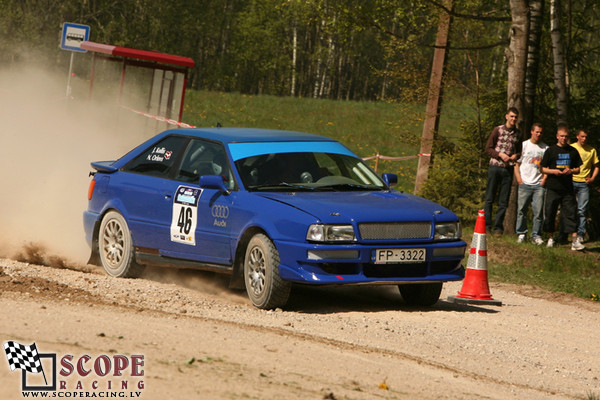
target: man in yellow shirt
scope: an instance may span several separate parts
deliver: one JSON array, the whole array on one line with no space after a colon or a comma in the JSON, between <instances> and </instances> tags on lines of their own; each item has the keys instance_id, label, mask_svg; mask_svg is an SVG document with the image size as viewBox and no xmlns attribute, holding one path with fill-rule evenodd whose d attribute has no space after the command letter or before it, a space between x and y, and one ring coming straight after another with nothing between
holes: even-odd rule
<instances>
[{"instance_id":1,"label":"man in yellow shirt","mask_svg":"<svg viewBox=\"0 0 600 400\"><path fill-rule=\"evenodd\" d=\"M573 175L573 184L578 206L578 219L577 238L579 242L583 242L586 231L586 217L590 191L589 186L596 178L599 172L600 160L595 149L591 145L587 144L588 138L588 132L584 129L580 129L577 135L577 142L571 145L578 151L583 162L580 168L580 172Z\"/></svg>"}]
</instances>

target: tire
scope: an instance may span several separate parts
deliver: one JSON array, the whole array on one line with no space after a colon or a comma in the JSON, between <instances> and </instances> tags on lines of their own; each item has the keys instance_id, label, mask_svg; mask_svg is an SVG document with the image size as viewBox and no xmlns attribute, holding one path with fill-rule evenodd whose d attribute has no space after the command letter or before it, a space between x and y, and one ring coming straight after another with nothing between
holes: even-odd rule
<instances>
[{"instance_id":1,"label":"tire","mask_svg":"<svg viewBox=\"0 0 600 400\"><path fill-rule=\"evenodd\" d=\"M119 213L115 211L110 211L103 217L98 235L98 252L101 263L108 275L115 277L120 277L129 278L138 277L143 271L143 266L135 263L134 258L133 244L130 231L124 217Z\"/></svg>"},{"instance_id":2,"label":"tire","mask_svg":"<svg viewBox=\"0 0 600 400\"><path fill-rule=\"evenodd\" d=\"M272 309L285 306L289 297L291 289L291 283L283 280L279 275L278 269L280 262L279 254L272 241L265 234L257 234L250 239L246 249L244 263L244 278L246 290L250 299L255 307L262 309Z\"/></svg>"},{"instance_id":3,"label":"tire","mask_svg":"<svg viewBox=\"0 0 600 400\"><path fill-rule=\"evenodd\" d=\"M434 283L418 284L410 284L398 285L399 290L406 304L410 306L432 306L438 301L442 290L443 283L439 282Z\"/></svg>"}]
</instances>

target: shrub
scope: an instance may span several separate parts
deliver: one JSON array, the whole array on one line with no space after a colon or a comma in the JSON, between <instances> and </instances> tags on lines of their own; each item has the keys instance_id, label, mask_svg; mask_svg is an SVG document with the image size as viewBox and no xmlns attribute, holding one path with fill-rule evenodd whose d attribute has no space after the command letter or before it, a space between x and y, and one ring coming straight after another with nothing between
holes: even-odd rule
<instances>
[{"instance_id":1,"label":"shrub","mask_svg":"<svg viewBox=\"0 0 600 400\"><path fill-rule=\"evenodd\" d=\"M450 209L458 215L464 223L473 223L477 216L477 210L482 208L487 179L487 158L482 155L479 139L473 139L479 137L479 131L475 123L466 123L461 126L462 136L457 144L450 146L444 141L444 150L435 157L433 166L429 172L428 178L420 194L422 196L438 203Z\"/></svg>"}]
</instances>

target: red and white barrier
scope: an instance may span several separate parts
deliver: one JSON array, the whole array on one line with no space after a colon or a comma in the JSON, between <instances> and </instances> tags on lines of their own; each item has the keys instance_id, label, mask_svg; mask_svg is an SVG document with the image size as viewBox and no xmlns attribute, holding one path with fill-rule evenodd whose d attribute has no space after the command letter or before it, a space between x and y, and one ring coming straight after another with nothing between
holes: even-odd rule
<instances>
[{"instance_id":1,"label":"red and white barrier","mask_svg":"<svg viewBox=\"0 0 600 400\"><path fill-rule=\"evenodd\" d=\"M189 128L196 128L196 126L187 124L182 122L155 115L145 112L137 110L121 105L121 107L125 109L148 118L163 122L180 127ZM424 156L430 157L432 155L427 153L422 153L415 155L406 156L398 157L393 157L381 155L378 152L376 155L362 158L365 161L371 160L375 159L377 163L379 159L380 160L393 161L402 161L416 158Z\"/></svg>"},{"instance_id":2,"label":"red and white barrier","mask_svg":"<svg viewBox=\"0 0 600 400\"><path fill-rule=\"evenodd\" d=\"M423 156L431 156L431 154L423 153L419 153L421 154L407 156L397 157L393 157L381 155L378 152L376 155L362 158L364 161L373 160L373 159L378 160L396 161L400 161L417 158Z\"/></svg>"},{"instance_id":3,"label":"red and white barrier","mask_svg":"<svg viewBox=\"0 0 600 400\"><path fill-rule=\"evenodd\" d=\"M197 126L190 125L182 122L151 114L141 111L130 108L125 106L120 106L123 108L130 111L143 116L149 118L162 122L163 122L180 127L189 128L194 128Z\"/></svg>"}]
</instances>

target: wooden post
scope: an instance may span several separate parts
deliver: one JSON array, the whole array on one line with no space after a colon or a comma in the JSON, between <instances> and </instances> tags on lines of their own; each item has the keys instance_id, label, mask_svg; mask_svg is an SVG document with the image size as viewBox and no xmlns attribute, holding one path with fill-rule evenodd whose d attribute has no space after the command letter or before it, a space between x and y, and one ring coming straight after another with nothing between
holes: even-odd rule
<instances>
[{"instance_id":1,"label":"wooden post","mask_svg":"<svg viewBox=\"0 0 600 400\"><path fill-rule=\"evenodd\" d=\"M420 154L416 176L414 193L418 194L421 190L428 176L429 169L433 161L432 147L437 136L442 99L443 78L446 62L449 40L448 40L452 19L450 14L443 10L440 15L435 49L430 80L428 100L426 108L426 113L422 136ZM443 0L443 5L452 11L454 0Z\"/></svg>"}]
</instances>

